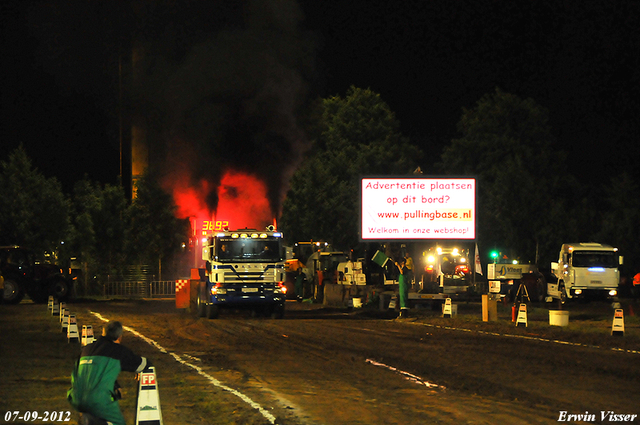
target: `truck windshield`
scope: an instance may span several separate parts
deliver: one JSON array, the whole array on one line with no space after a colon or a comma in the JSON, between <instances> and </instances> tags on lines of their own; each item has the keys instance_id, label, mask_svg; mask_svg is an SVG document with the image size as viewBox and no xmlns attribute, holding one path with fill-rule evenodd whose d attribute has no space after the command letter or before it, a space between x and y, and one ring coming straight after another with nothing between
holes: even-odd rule
<instances>
[{"instance_id":1,"label":"truck windshield","mask_svg":"<svg viewBox=\"0 0 640 425\"><path fill-rule=\"evenodd\" d=\"M215 254L218 261L223 262L267 262L282 261L281 250L281 239L247 239L221 238L217 240Z\"/></svg>"},{"instance_id":2,"label":"truck windshield","mask_svg":"<svg viewBox=\"0 0 640 425\"><path fill-rule=\"evenodd\" d=\"M607 251L573 251L572 267L596 267L613 268L617 267L617 257L615 252Z\"/></svg>"}]
</instances>

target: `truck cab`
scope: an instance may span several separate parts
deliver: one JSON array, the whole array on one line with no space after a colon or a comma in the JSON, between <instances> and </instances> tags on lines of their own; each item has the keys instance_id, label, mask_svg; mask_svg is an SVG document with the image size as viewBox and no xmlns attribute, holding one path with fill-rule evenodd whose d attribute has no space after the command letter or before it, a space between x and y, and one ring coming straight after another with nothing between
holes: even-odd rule
<instances>
[{"instance_id":1,"label":"truck cab","mask_svg":"<svg viewBox=\"0 0 640 425\"><path fill-rule=\"evenodd\" d=\"M208 237L203 250L203 259L206 263L206 281L200 282L196 304L199 317L217 318L221 308L247 308L270 315L276 318L282 318L284 314L286 288L284 284L285 278L285 254L282 242L282 234L274 230L260 231L253 229L242 229L230 231L222 231Z\"/></svg>"},{"instance_id":2,"label":"truck cab","mask_svg":"<svg viewBox=\"0 0 640 425\"><path fill-rule=\"evenodd\" d=\"M558 262L551 262L551 269L558 282L548 282L548 296L563 301L574 298L585 298L589 296L598 297L616 297L620 278L619 267L623 262L623 257L618 254L618 249L609 245L589 242L591 243L571 243L563 244L560 251Z\"/></svg>"}]
</instances>

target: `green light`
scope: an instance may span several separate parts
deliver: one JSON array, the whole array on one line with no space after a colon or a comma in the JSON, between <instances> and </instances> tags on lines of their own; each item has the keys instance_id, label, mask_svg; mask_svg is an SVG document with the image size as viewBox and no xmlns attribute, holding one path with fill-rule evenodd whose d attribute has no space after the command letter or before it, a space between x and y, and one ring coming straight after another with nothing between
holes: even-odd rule
<instances>
[{"instance_id":1,"label":"green light","mask_svg":"<svg viewBox=\"0 0 640 425\"><path fill-rule=\"evenodd\" d=\"M494 259L498 258L499 254L498 251L491 251L490 256Z\"/></svg>"}]
</instances>

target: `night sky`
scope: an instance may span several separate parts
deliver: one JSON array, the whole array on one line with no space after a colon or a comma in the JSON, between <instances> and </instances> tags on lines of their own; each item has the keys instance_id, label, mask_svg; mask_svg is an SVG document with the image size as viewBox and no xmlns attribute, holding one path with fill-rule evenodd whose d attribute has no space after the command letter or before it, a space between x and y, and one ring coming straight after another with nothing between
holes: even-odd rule
<instances>
[{"instance_id":1,"label":"night sky","mask_svg":"<svg viewBox=\"0 0 640 425\"><path fill-rule=\"evenodd\" d=\"M84 174L104 183L116 183L119 172L118 118L118 51L131 43L140 43L155 53L158 60L147 68L156 85L149 84L147 104L172 91L170 82L180 87L203 76L215 80L216 68L207 68L206 52L243 68L241 73L253 86L263 84L273 91L255 103L264 109L266 98L276 98L275 105L292 108L277 115L257 111L258 122L283 121L299 104L319 96L344 95L349 85L378 91L401 121L402 132L426 152L423 168L427 173L451 139L457 136L456 125L464 108L472 108L481 96L498 88L525 98L530 97L549 110L557 146L572 154L567 166L578 178L603 181L594 170L614 174L623 169L637 173L640 156L640 1L506 1L450 0L339 2L290 0L241 2L187 1L62 1L28 2L13 0L2 3L3 74L2 85L2 161L22 141L35 166L48 177L56 176L68 191ZM252 38L268 45L276 44L278 63L269 69L286 70L282 79L266 78L246 72L262 50L245 47ZM224 88L209 86L208 106L230 104L247 88L240 82ZM216 126L202 113L174 122L170 130L190 125L209 131ZM270 131L264 140L290 137L298 127L289 123L291 129ZM220 69L221 77L233 75L233 67ZM184 104L197 95L185 91ZM287 153L295 149L295 144L286 144ZM196 137L193 130L180 133ZM219 145L238 149L227 142ZM258 59L254 67L264 68ZM166 104L161 113L169 114Z\"/></svg>"}]
</instances>

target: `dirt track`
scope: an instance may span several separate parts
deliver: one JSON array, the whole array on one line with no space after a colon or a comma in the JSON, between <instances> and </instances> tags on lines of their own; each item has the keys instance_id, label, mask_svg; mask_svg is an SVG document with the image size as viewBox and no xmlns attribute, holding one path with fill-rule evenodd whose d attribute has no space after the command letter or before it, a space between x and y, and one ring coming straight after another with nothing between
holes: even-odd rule
<instances>
[{"instance_id":1,"label":"dirt track","mask_svg":"<svg viewBox=\"0 0 640 425\"><path fill-rule=\"evenodd\" d=\"M410 320L394 320L377 312L333 310L289 302L285 320L253 318L243 312L223 312L219 320L198 319L174 308L172 301L93 303L72 305L82 324L92 324L99 329L102 322L95 312L107 319L116 319L154 341L173 355L167 354L128 333L124 342L157 364L164 423L173 423L386 424L474 424L517 423L544 424L557 422L561 410L573 414L595 413L600 420L600 411L640 414L640 326L636 318L627 319L625 338L609 337L610 320L592 320L601 316L581 313L584 320L574 320L568 329L548 326L531 316L529 327L515 328L511 322L483 323L476 318L477 305L460 306L460 314L455 319L443 319L435 312L423 309ZM43 306L24 304L17 306L2 306L3 335L14 314L24 314L26 308L43 329L48 320ZM134 408L133 382L129 384L129 396L121 403L129 419ZM24 356L7 360L12 369L26 369ZM610 307L597 305L591 309L605 309L605 318ZM63 345L61 356L69 355ZM2 402L16 403L9 397Z\"/></svg>"}]
</instances>

